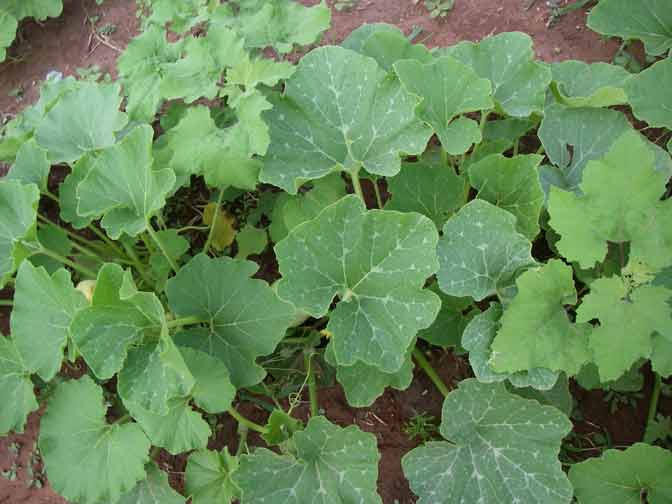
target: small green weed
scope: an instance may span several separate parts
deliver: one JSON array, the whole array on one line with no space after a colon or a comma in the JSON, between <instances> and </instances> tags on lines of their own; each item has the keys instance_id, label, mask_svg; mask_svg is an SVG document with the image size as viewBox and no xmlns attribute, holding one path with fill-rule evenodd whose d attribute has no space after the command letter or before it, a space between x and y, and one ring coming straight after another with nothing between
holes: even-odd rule
<instances>
[{"instance_id":1,"label":"small green weed","mask_svg":"<svg viewBox=\"0 0 672 504\"><path fill-rule=\"evenodd\" d=\"M436 436L438 429L435 417L431 416L426 413L422 413L413 416L403 427L403 431L411 440L418 438L424 443Z\"/></svg>"}]
</instances>

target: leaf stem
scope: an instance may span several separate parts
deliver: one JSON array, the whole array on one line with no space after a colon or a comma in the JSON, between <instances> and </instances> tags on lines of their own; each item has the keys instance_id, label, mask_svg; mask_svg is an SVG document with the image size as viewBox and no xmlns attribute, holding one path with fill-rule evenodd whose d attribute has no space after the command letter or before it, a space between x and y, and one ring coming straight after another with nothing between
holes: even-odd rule
<instances>
[{"instance_id":1,"label":"leaf stem","mask_svg":"<svg viewBox=\"0 0 672 504\"><path fill-rule=\"evenodd\" d=\"M220 189L216 205L207 239L205 244L203 248L203 253L208 254L210 249L211 244L213 240L216 229L216 227L220 212L220 210L223 200L224 190Z\"/></svg>"},{"instance_id":2,"label":"leaf stem","mask_svg":"<svg viewBox=\"0 0 672 504\"><path fill-rule=\"evenodd\" d=\"M365 205L366 207L366 202L363 193L361 185L358 171L357 171L350 173L353 187L354 190L357 195Z\"/></svg>"},{"instance_id":3,"label":"leaf stem","mask_svg":"<svg viewBox=\"0 0 672 504\"><path fill-rule=\"evenodd\" d=\"M14 303L13 300L10 300L0 299L0 306L9 307L13 307Z\"/></svg>"},{"instance_id":4,"label":"leaf stem","mask_svg":"<svg viewBox=\"0 0 672 504\"><path fill-rule=\"evenodd\" d=\"M236 421L251 430L264 434L269 433L267 428L248 419L242 416L238 411L233 408L228 410L229 415L233 417Z\"/></svg>"},{"instance_id":5,"label":"leaf stem","mask_svg":"<svg viewBox=\"0 0 672 504\"><path fill-rule=\"evenodd\" d=\"M447 151L443 148L441 146L440 150L440 154L441 162L443 166L449 166L448 155Z\"/></svg>"},{"instance_id":6,"label":"leaf stem","mask_svg":"<svg viewBox=\"0 0 672 504\"><path fill-rule=\"evenodd\" d=\"M47 256L71 268L85 277L92 279L97 279L97 273L90 269L82 265L78 264L67 258L48 249L44 248L40 248L34 254L42 254Z\"/></svg>"},{"instance_id":7,"label":"leaf stem","mask_svg":"<svg viewBox=\"0 0 672 504\"><path fill-rule=\"evenodd\" d=\"M142 278L148 285L152 285L153 281L145 269L136 252L132 245L122 242L122 245L126 251L127 255L131 260L134 266Z\"/></svg>"},{"instance_id":8,"label":"leaf stem","mask_svg":"<svg viewBox=\"0 0 672 504\"><path fill-rule=\"evenodd\" d=\"M519 151L519 139L517 139L514 141L513 150L513 155L514 157L518 155Z\"/></svg>"},{"instance_id":9,"label":"leaf stem","mask_svg":"<svg viewBox=\"0 0 672 504\"><path fill-rule=\"evenodd\" d=\"M151 238L156 244L164 256L175 273L177 273L179 269L177 265L165 248L153 228L151 223L148 218L147 225L147 230Z\"/></svg>"},{"instance_id":10,"label":"leaf stem","mask_svg":"<svg viewBox=\"0 0 672 504\"><path fill-rule=\"evenodd\" d=\"M199 317L187 317L183 318L179 318L174 320L168 321L166 325L169 329L183 326L188 325L192 325L204 323L209 322L209 320L205 320Z\"/></svg>"},{"instance_id":11,"label":"leaf stem","mask_svg":"<svg viewBox=\"0 0 672 504\"><path fill-rule=\"evenodd\" d=\"M383 203L381 194L377 179L372 180L375 195L377 204L379 209L383 209Z\"/></svg>"},{"instance_id":12,"label":"leaf stem","mask_svg":"<svg viewBox=\"0 0 672 504\"><path fill-rule=\"evenodd\" d=\"M439 376L421 351L417 347L413 350L412 354L416 361L428 377L433 383L439 391L445 398L450 392Z\"/></svg>"},{"instance_id":13,"label":"leaf stem","mask_svg":"<svg viewBox=\"0 0 672 504\"><path fill-rule=\"evenodd\" d=\"M662 380L660 375L654 372L655 378L652 394L650 401L648 414L647 419L647 426L651 424L655 419L658 407L658 403L661 391Z\"/></svg>"},{"instance_id":14,"label":"leaf stem","mask_svg":"<svg viewBox=\"0 0 672 504\"><path fill-rule=\"evenodd\" d=\"M308 351L304 351L304 367L308 376L308 386L311 417L319 415L318 397L317 394L317 387L312 365L312 358L315 353L312 350Z\"/></svg>"},{"instance_id":15,"label":"leaf stem","mask_svg":"<svg viewBox=\"0 0 672 504\"><path fill-rule=\"evenodd\" d=\"M100 239L109 247L119 256L123 257L125 255L122 249L118 246L111 240L108 238L106 234L97 228L93 224L89 224L86 228L94 234Z\"/></svg>"}]
</instances>

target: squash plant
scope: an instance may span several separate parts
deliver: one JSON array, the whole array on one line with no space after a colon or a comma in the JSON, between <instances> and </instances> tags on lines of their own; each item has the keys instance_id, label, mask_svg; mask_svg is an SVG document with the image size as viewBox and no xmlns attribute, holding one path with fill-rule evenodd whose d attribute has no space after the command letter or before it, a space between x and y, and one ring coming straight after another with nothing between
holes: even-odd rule
<instances>
[{"instance_id":1,"label":"squash plant","mask_svg":"<svg viewBox=\"0 0 672 504\"><path fill-rule=\"evenodd\" d=\"M389 387L407 389L417 364L445 396L439 441L430 441L404 455L402 467L420 503L580 503L670 501L672 453L643 442L564 468L558 454L572 426L566 404L569 377L588 388L608 388L649 359L656 376L648 420L654 423L662 378L672 374L672 246L669 153L633 129L623 113L607 107L630 103L634 114L654 127L672 128L663 82L672 85L671 61L665 58L637 76L606 64L537 62L529 36L511 32L432 51L388 25L362 25L340 45L315 48L294 64L264 57L270 47L279 55L316 41L329 24L330 12L324 3L308 8L287 0L190 1L181 3L149 1L145 28L119 59L119 81L106 83L53 78L43 82L39 101L3 127L0 157L13 165L0 185L0 286L12 287L11 336L0 339L0 433L22 430L28 415L46 401L38 444L52 488L71 501L81 503L192 502L196 504L284 502L376 503L379 454L374 437L355 426L339 427L320 414L316 367L331 367L351 406L368 407ZM243 417L236 407L236 395L268 394L274 378L268 364L276 358L300 366L311 412L305 424L279 401L264 425ZM466 350L474 375L450 391L424 356L423 344ZM239 452L207 450L212 430L205 417L229 413L240 425ZM204 226L180 223L175 210L192 184L204 184L210 194ZM152 459L159 447L174 455L189 452L183 496L174 491ZM246 257L266 249L270 237L280 279L273 284L255 277L259 265ZM255 197L233 244L234 230L223 206ZM64 362L85 362L85 375L72 379L60 373ZM248 448L245 441L248 430L260 432L268 448ZM48 177L55 164L69 173L56 188ZM619 2L602 0L600 9Z\"/></svg>"}]
</instances>

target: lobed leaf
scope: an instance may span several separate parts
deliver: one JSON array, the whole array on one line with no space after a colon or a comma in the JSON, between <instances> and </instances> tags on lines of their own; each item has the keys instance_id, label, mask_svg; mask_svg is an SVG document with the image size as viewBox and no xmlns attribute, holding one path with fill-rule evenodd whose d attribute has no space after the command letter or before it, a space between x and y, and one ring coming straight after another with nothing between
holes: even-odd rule
<instances>
[{"instance_id":1,"label":"lobed leaf","mask_svg":"<svg viewBox=\"0 0 672 504\"><path fill-rule=\"evenodd\" d=\"M226 446L220 453L208 450L201 450L193 452L188 458L185 475L185 491L191 496L193 504L209 504L214 502L228 504L240 496L240 490L233 478L239 463L237 457L230 455Z\"/></svg>"},{"instance_id":2,"label":"lobed leaf","mask_svg":"<svg viewBox=\"0 0 672 504\"><path fill-rule=\"evenodd\" d=\"M29 370L16 347L14 340L0 335L0 400L5 406L0 411L0 435L4 436L13 431L22 433L29 414L38 409L39 405L35 397Z\"/></svg>"},{"instance_id":3,"label":"lobed leaf","mask_svg":"<svg viewBox=\"0 0 672 504\"><path fill-rule=\"evenodd\" d=\"M626 91L626 87L632 75L622 67L600 62L591 64L575 60L568 60L551 64L551 68L556 95L563 104L572 107L606 107L628 103L628 98Z\"/></svg>"}]
</instances>

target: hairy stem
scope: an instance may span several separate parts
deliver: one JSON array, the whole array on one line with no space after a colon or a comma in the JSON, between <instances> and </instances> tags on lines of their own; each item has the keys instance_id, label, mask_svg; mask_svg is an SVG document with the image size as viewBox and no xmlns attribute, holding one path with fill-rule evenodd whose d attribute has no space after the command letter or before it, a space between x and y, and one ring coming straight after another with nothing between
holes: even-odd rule
<instances>
[{"instance_id":1,"label":"hairy stem","mask_svg":"<svg viewBox=\"0 0 672 504\"><path fill-rule=\"evenodd\" d=\"M0 299L0 306L9 307L13 307L14 303L13 304L13 300Z\"/></svg>"},{"instance_id":2,"label":"hairy stem","mask_svg":"<svg viewBox=\"0 0 672 504\"><path fill-rule=\"evenodd\" d=\"M658 407L658 403L660 395L662 382L661 376L657 373L655 373L655 378L654 385L650 401L648 414L647 421L647 426L651 424L655 419Z\"/></svg>"},{"instance_id":3,"label":"hairy stem","mask_svg":"<svg viewBox=\"0 0 672 504\"><path fill-rule=\"evenodd\" d=\"M248 419L242 416L238 411L232 408L227 411L238 423L243 425L249 429L263 434L269 433L267 428Z\"/></svg>"},{"instance_id":4,"label":"hairy stem","mask_svg":"<svg viewBox=\"0 0 672 504\"><path fill-rule=\"evenodd\" d=\"M220 189L216 205L207 239L207 240L203 248L203 253L208 254L210 249L211 244L215 234L217 222L218 220L223 199L224 191Z\"/></svg>"},{"instance_id":5,"label":"hairy stem","mask_svg":"<svg viewBox=\"0 0 672 504\"><path fill-rule=\"evenodd\" d=\"M92 279L97 279L97 273L90 269L82 265L76 263L67 258L48 249L44 248L40 248L34 253L45 255L71 268L83 276Z\"/></svg>"},{"instance_id":6,"label":"hairy stem","mask_svg":"<svg viewBox=\"0 0 672 504\"><path fill-rule=\"evenodd\" d=\"M142 278L148 285L152 285L153 282L151 276L147 272L139 258L135 250L132 245L122 242L122 245L126 251L127 254L131 260L133 265L136 269Z\"/></svg>"},{"instance_id":7,"label":"hairy stem","mask_svg":"<svg viewBox=\"0 0 672 504\"><path fill-rule=\"evenodd\" d=\"M351 173L351 179L354 190L357 195L366 206L366 201L365 201L361 185L358 171L354 171L356 172Z\"/></svg>"},{"instance_id":8,"label":"hairy stem","mask_svg":"<svg viewBox=\"0 0 672 504\"><path fill-rule=\"evenodd\" d=\"M412 354L418 364L429 378L444 397L446 397L449 393L449 389L443 382L439 376L424 355L418 348L414 348L414 349Z\"/></svg>"},{"instance_id":9,"label":"hairy stem","mask_svg":"<svg viewBox=\"0 0 672 504\"><path fill-rule=\"evenodd\" d=\"M94 234L101 240L116 253L119 257L124 257L125 255L122 249L115 243L107 237L107 235L92 224L90 224L86 228Z\"/></svg>"},{"instance_id":10,"label":"hairy stem","mask_svg":"<svg viewBox=\"0 0 672 504\"><path fill-rule=\"evenodd\" d=\"M304 365L308 378L308 386L311 416L318 416L319 412L317 390L316 382L311 360L314 354L313 354L312 350L304 352Z\"/></svg>"},{"instance_id":11,"label":"hairy stem","mask_svg":"<svg viewBox=\"0 0 672 504\"><path fill-rule=\"evenodd\" d=\"M154 230L151 224L148 219L147 224L147 230L151 238L155 243L164 256L175 273L179 270L178 266L167 251Z\"/></svg>"},{"instance_id":12,"label":"hairy stem","mask_svg":"<svg viewBox=\"0 0 672 504\"><path fill-rule=\"evenodd\" d=\"M168 321L166 325L169 329L188 325L192 325L204 323L209 322L209 320L205 320L201 318L197 317L184 317L186 318L181 318L169 321Z\"/></svg>"},{"instance_id":13,"label":"hairy stem","mask_svg":"<svg viewBox=\"0 0 672 504\"><path fill-rule=\"evenodd\" d=\"M377 204L378 208L381 209L383 208L383 203L381 194L379 186L377 180L373 180L373 186Z\"/></svg>"}]
</instances>

